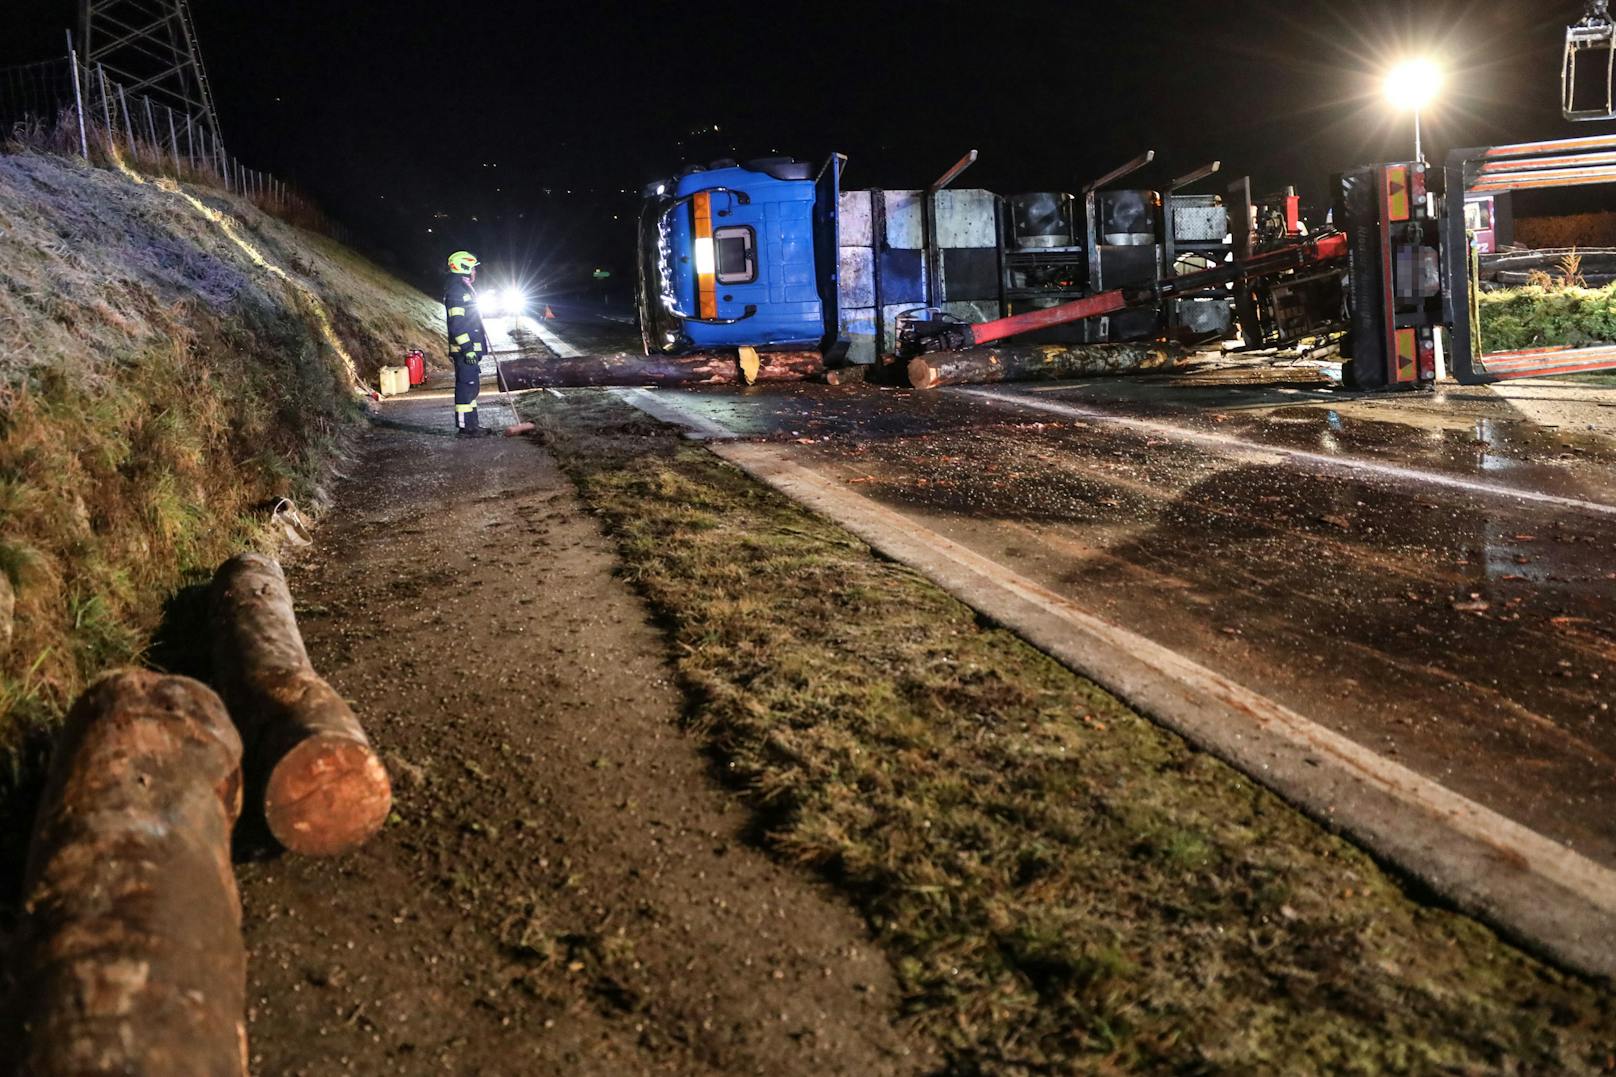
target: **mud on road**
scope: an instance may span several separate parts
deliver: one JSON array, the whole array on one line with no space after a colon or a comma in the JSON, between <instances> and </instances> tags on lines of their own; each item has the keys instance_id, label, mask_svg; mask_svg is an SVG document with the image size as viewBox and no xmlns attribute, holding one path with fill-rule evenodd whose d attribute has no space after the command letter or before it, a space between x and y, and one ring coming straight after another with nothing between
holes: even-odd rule
<instances>
[{"instance_id":1,"label":"mud on road","mask_svg":"<svg viewBox=\"0 0 1616 1077\"><path fill-rule=\"evenodd\" d=\"M463 442L447 437L447 403L430 395L387 407L388 425L370 433L313 550L288 566L312 660L362 714L395 779L396 811L381 834L360 852L332 861L269 857L239 867L250 961L250 1044L255 1073L662 1073L738 1072L883 1074L932 1070L938 1060L897 1024L894 977L859 918L823 884L771 862L747 840L747 814L723 792L695 741L680 731L682 700L671 685L664 640L614 569L605 541L543 449L524 439Z\"/></svg>"}]
</instances>

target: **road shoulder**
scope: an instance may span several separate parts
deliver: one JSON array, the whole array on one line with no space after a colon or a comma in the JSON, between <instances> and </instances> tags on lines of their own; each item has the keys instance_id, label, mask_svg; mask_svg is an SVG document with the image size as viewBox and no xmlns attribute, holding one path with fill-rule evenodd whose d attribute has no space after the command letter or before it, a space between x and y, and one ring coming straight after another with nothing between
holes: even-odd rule
<instances>
[{"instance_id":1,"label":"road shoulder","mask_svg":"<svg viewBox=\"0 0 1616 1077\"><path fill-rule=\"evenodd\" d=\"M895 978L860 918L829 888L763 856L748 839L750 819L713 780L710 764L680 727L684 701L673 684L663 641L637 598L615 577L612 550L543 449L524 439L453 440L445 404L429 394L386 406L393 425L373 430L313 550L289 568L313 661L361 713L396 778L396 813L380 836L363 850L338 860L267 859L240 868L250 962L254 1070L278 1073L454 1071L543 1073L908 1073L936 1064L921 1039L899 1027Z\"/></svg>"}]
</instances>

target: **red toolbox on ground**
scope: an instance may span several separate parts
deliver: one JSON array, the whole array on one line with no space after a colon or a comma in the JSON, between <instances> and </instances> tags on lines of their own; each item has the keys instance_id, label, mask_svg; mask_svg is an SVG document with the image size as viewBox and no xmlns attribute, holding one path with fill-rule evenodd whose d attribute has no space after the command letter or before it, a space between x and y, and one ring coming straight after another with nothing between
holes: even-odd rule
<instances>
[{"instance_id":1,"label":"red toolbox on ground","mask_svg":"<svg viewBox=\"0 0 1616 1077\"><path fill-rule=\"evenodd\" d=\"M404 364L408 371L408 378L410 386L417 386L423 384L426 378L425 369L425 354L419 350L414 350L406 355Z\"/></svg>"}]
</instances>

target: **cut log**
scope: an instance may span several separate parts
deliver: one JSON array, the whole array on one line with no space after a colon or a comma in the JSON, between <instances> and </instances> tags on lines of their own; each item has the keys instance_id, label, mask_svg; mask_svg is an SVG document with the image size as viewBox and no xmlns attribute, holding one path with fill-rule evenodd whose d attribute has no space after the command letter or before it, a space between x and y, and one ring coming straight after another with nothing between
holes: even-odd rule
<instances>
[{"instance_id":1,"label":"cut log","mask_svg":"<svg viewBox=\"0 0 1616 1077\"><path fill-rule=\"evenodd\" d=\"M16 989L11 1032L19 1041L0 1053L31 1077L91 1074L246 1074L246 963L240 907L230 859L230 833L241 807L241 742L218 696L196 680L131 670L108 675L91 686L72 708L59 739L35 829L25 879L23 914L11 970Z\"/></svg>"},{"instance_id":2,"label":"cut log","mask_svg":"<svg viewBox=\"0 0 1616 1077\"><path fill-rule=\"evenodd\" d=\"M870 371L870 366L861 364L841 367L826 371L822 378L828 384L834 386L857 384L865 382Z\"/></svg>"},{"instance_id":3,"label":"cut log","mask_svg":"<svg viewBox=\"0 0 1616 1077\"><path fill-rule=\"evenodd\" d=\"M954 352L941 352L916 357L907 364L909 385L923 390L943 385L1103 376L1175 369L1187 359L1189 352L1173 345L1148 342L1140 343L1074 345L1004 345Z\"/></svg>"},{"instance_id":4,"label":"cut log","mask_svg":"<svg viewBox=\"0 0 1616 1077\"><path fill-rule=\"evenodd\" d=\"M512 390L604 386L664 386L731 385L741 383L740 371L734 354L705 354L681 356L647 355L635 353L610 354L547 358L525 357L503 361L500 365L505 384Z\"/></svg>"},{"instance_id":5,"label":"cut log","mask_svg":"<svg viewBox=\"0 0 1616 1077\"><path fill-rule=\"evenodd\" d=\"M224 563L215 576L209 605L214 641L215 680L246 745L248 788L254 804L260 805L272 836L290 851L313 856L337 855L359 846L381 827L391 808L391 790L387 772L347 702L312 668L295 619L293 602L280 566L273 558L247 553Z\"/></svg>"},{"instance_id":6,"label":"cut log","mask_svg":"<svg viewBox=\"0 0 1616 1077\"><path fill-rule=\"evenodd\" d=\"M826 370L822 354L816 351L765 351L759 353L760 364L753 380L758 383L792 381L799 381L820 376Z\"/></svg>"},{"instance_id":7,"label":"cut log","mask_svg":"<svg viewBox=\"0 0 1616 1077\"><path fill-rule=\"evenodd\" d=\"M744 384L741 366L736 353L726 352L677 356L622 353L554 358L523 357L500 361L500 375L505 386L513 390L580 387L643 386L669 387ZM823 360L819 352L760 352L756 381L791 380L810 376L823 370Z\"/></svg>"}]
</instances>

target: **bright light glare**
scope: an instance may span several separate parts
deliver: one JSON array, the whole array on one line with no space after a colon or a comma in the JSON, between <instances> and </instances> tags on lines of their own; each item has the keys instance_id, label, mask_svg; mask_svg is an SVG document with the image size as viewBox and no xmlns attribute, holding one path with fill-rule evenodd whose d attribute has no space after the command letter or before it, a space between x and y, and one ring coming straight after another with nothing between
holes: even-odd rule
<instances>
[{"instance_id":1,"label":"bright light glare","mask_svg":"<svg viewBox=\"0 0 1616 1077\"><path fill-rule=\"evenodd\" d=\"M479 312L485 317L494 317L517 316L524 313L527 303L527 298L520 288L512 287L492 290L478 298Z\"/></svg>"},{"instance_id":2,"label":"bright light glare","mask_svg":"<svg viewBox=\"0 0 1616 1077\"><path fill-rule=\"evenodd\" d=\"M1416 59L1400 64L1389 72L1385 79L1384 90L1387 100L1396 107L1422 110L1435 98L1443 82L1442 73L1435 64L1426 59Z\"/></svg>"},{"instance_id":3,"label":"bright light glare","mask_svg":"<svg viewBox=\"0 0 1616 1077\"><path fill-rule=\"evenodd\" d=\"M704 276L714 274L716 264L714 243L711 238L698 238L695 242L695 261L697 274Z\"/></svg>"}]
</instances>

